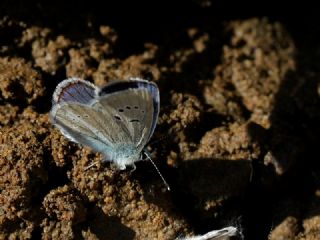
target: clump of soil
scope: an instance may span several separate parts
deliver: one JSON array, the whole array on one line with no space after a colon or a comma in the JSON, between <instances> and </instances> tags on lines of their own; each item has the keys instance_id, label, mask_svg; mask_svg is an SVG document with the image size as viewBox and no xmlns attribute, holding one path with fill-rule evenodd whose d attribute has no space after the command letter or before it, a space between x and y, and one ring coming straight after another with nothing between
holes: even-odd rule
<instances>
[{"instance_id":1,"label":"clump of soil","mask_svg":"<svg viewBox=\"0 0 320 240\"><path fill-rule=\"evenodd\" d=\"M1 94L4 99L9 102L19 101L20 106L22 103L30 104L34 101L40 97L44 95L44 88L43 83L41 79L41 75L36 71L32 67L30 63L28 64L24 59L18 58L12 58L10 59L5 57L1 58L0 67L0 84Z\"/></svg>"},{"instance_id":2,"label":"clump of soil","mask_svg":"<svg viewBox=\"0 0 320 240\"><path fill-rule=\"evenodd\" d=\"M40 4L46 14L28 20L9 8L8 15L0 19L0 46L0 238L87 239L171 239L187 235L199 234L233 224L240 229L237 239L319 239L319 165L316 157L319 133L320 107L319 59L319 43L311 39L302 41L286 22L272 20L266 17L222 19L210 19L194 16L199 21L165 25L165 29L154 23L153 30L138 25L140 30L122 26L101 17L98 11L90 17L74 21L74 15L61 13L67 21L54 23L45 16L51 16L51 6ZM110 164L101 163L101 155L69 141L49 122L52 94L57 84L67 77L82 77L100 86L112 80L139 77L158 83L161 96L161 109L157 127L149 147L155 162L171 187L170 193L148 161L138 162L136 171L119 171ZM194 1L192 5L205 15L210 9L211 1ZM79 11L86 14L86 7L81 5ZM93 162L97 162L94 166L86 169Z\"/></svg>"}]
</instances>

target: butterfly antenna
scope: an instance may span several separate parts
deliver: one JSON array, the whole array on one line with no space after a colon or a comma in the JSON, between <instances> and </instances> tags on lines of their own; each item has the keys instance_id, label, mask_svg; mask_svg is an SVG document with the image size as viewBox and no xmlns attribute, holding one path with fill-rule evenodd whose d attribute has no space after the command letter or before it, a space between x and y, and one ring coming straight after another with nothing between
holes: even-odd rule
<instances>
[{"instance_id":1,"label":"butterfly antenna","mask_svg":"<svg viewBox=\"0 0 320 240\"><path fill-rule=\"evenodd\" d=\"M170 191L170 187L168 183L166 181L163 176L160 172L158 168L151 158L149 151L146 149L145 148L143 152L148 159L152 163L159 175L163 181L168 190L169 191Z\"/></svg>"}]
</instances>

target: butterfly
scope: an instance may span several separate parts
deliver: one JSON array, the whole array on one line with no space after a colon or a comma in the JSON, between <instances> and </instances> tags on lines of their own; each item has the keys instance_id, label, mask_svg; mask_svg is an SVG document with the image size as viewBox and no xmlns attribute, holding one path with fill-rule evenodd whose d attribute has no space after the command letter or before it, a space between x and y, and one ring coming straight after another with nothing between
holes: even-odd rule
<instances>
[{"instance_id":1,"label":"butterfly","mask_svg":"<svg viewBox=\"0 0 320 240\"><path fill-rule=\"evenodd\" d=\"M115 164L119 169L124 170L128 166L133 166L135 169L135 162L143 160L143 154L151 161L160 175L167 187L168 185L151 159L145 147L153 134L157 123L160 105L160 99L159 90L156 84L139 78L131 78L127 81L114 81L100 88L90 82L77 78L70 78L63 81L57 86L52 98L52 108L50 112L51 121L61 132L65 137L74 142L89 147L95 151L102 153L103 157L103 161L109 161Z\"/></svg>"}]
</instances>

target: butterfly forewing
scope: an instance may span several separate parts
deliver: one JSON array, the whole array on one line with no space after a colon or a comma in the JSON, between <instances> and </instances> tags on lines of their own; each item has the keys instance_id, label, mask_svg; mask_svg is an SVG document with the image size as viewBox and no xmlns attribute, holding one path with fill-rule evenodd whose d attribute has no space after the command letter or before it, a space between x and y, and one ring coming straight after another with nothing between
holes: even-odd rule
<instances>
[{"instance_id":1,"label":"butterfly forewing","mask_svg":"<svg viewBox=\"0 0 320 240\"><path fill-rule=\"evenodd\" d=\"M138 149L142 149L147 142L153 122L153 108L152 97L147 89L128 89L120 92L109 94L99 98L92 106L96 109L103 112L107 116L109 112L113 114L113 120L121 127L122 131L129 134L129 139L124 139L120 142L132 143L130 144L136 145Z\"/></svg>"},{"instance_id":2,"label":"butterfly forewing","mask_svg":"<svg viewBox=\"0 0 320 240\"><path fill-rule=\"evenodd\" d=\"M98 94L102 99L111 95L114 94L124 95L121 100L124 107L129 106L129 108L138 106L141 111L140 114L145 115L145 119L147 122L151 121L151 125L148 125L143 131L140 140L142 146L143 142L145 144L149 141L153 133L156 126L159 112L160 99L159 92L158 88L155 83L140 79L132 78L131 81L119 81L113 82L107 85L100 90ZM127 93L131 91L136 94L131 98L127 97ZM134 114L134 111L127 111L126 114ZM131 104L134 98L137 104Z\"/></svg>"}]
</instances>

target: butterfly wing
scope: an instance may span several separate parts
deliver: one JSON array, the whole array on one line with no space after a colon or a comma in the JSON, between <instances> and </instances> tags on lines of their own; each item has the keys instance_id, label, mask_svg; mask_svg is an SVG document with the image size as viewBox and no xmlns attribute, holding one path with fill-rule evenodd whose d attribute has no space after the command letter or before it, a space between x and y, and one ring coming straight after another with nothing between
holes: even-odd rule
<instances>
[{"instance_id":1,"label":"butterfly wing","mask_svg":"<svg viewBox=\"0 0 320 240\"><path fill-rule=\"evenodd\" d=\"M112 144L106 136L107 136L105 129L100 129L100 124L101 126L103 120L99 114L95 111L91 109L87 106L74 103L66 103L68 104L58 105L54 106L51 112L52 117L52 121L61 131L67 138L74 142L90 147L96 151L103 152L111 152L112 148Z\"/></svg>"},{"instance_id":2,"label":"butterfly wing","mask_svg":"<svg viewBox=\"0 0 320 240\"><path fill-rule=\"evenodd\" d=\"M98 93L99 99L92 103L93 108L106 113L111 113L125 132L130 136L127 140L140 150L147 144L153 133L157 122L159 111L159 92L156 84L140 79L133 79L133 81L124 81L114 82L102 88Z\"/></svg>"},{"instance_id":3,"label":"butterfly wing","mask_svg":"<svg viewBox=\"0 0 320 240\"><path fill-rule=\"evenodd\" d=\"M96 151L102 152L105 156L111 160L112 156L111 156L114 145L119 142L123 142L128 140L130 136L126 131L123 131L122 126L115 122L111 111L102 113L96 109L94 109L89 105L97 98L96 93L98 90L94 85L86 81L75 79L67 79L58 85L53 98L53 107L50 113L51 120L61 131L67 138L77 143L90 147Z\"/></svg>"},{"instance_id":4,"label":"butterfly wing","mask_svg":"<svg viewBox=\"0 0 320 240\"><path fill-rule=\"evenodd\" d=\"M85 104L88 104L97 96L98 88L90 82L82 80L78 78L69 78L59 83L53 95L52 103L53 107L57 104L61 104L69 102Z\"/></svg>"},{"instance_id":5,"label":"butterfly wing","mask_svg":"<svg viewBox=\"0 0 320 240\"><path fill-rule=\"evenodd\" d=\"M238 230L236 227L230 226L231 227L226 227L218 230L214 230L207 233L203 235L191 237L181 238L178 239L180 240L227 240L231 238L232 236L236 236L238 232Z\"/></svg>"}]
</instances>

